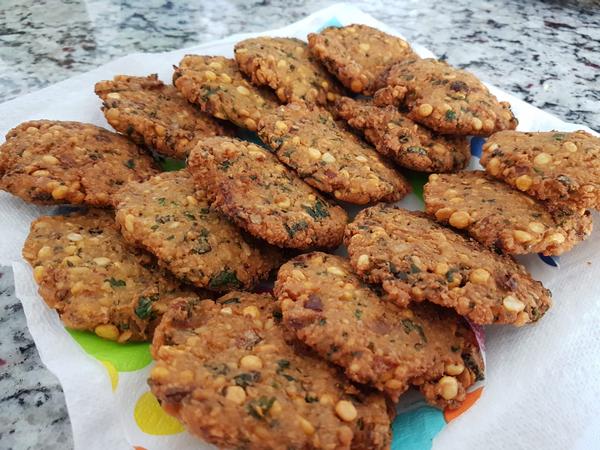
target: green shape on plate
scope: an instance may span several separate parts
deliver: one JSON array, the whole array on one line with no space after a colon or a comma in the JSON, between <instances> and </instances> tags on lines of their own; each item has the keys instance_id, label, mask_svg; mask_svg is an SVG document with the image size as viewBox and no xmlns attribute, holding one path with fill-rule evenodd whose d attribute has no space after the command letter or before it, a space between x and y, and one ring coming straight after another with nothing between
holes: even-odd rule
<instances>
[{"instance_id":1,"label":"green shape on plate","mask_svg":"<svg viewBox=\"0 0 600 450\"><path fill-rule=\"evenodd\" d=\"M159 164L163 171L176 171L185 168L186 164L185 160L180 160L169 158L165 158L159 161Z\"/></svg>"},{"instance_id":2,"label":"green shape on plate","mask_svg":"<svg viewBox=\"0 0 600 450\"><path fill-rule=\"evenodd\" d=\"M70 329L66 328L68 332L83 349L87 353L100 361L110 361L118 371L123 372L135 371L144 368L152 362L149 348L150 344L146 342L140 342L126 343L122 344L101 338L90 332Z\"/></svg>"},{"instance_id":3,"label":"green shape on plate","mask_svg":"<svg viewBox=\"0 0 600 450\"><path fill-rule=\"evenodd\" d=\"M428 174L407 170L405 170L404 173L410 184L412 188L413 193L423 202L423 188L424 184L428 182Z\"/></svg>"}]
</instances>

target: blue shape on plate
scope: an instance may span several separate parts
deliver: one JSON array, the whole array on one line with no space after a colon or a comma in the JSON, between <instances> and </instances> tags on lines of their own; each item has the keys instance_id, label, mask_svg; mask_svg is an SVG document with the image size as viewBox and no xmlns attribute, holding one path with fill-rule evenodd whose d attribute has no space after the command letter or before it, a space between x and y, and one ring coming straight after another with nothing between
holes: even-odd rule
<instances>
[{"instance_id":1,"label":"blue shape on plate","mask_svg":"<svg viewBox=\"0 0 600 450\"><path fill-rule=\"evenodd\" d=\"M392 427L393 435L391 450L431 450L433 438L437 435L446 424L444 417L443 412L435 408L428 406L424 406L417 409L400 414L395 420Z\"/></svg>"},{"instance_id":2,"label":"blue shape on plate","mask_svg":"<svg viewBox=\"0 0 600 450\"><path fill-rule=\"evenodd\" d=\"M74 205L73 206L69 205L59 205L52 214L53 215L67 215L80 211L86 211L85 207L81 207Z\"/></svg>"},{"instance_id":3,"label":"blue shape on plate","mask_svg":"<svg viewBox=\"0 0 600 450\"><path fill-rule=\"evenodd\" d=\"M475 136L473 137L472 137L470 142L471 150L471 154L476 157L480 159L482 152L482 147L485 142L485 139L481 137Z\"/></svg>"},{"instance_id":4,"label":"blue shape on plate","mask_svg":"<svg viewBox=\"0 0 600 450\"><path fill-rule=\"evenodd\" d=\"M328 27L341 27L343 26L341 22L335 17L333 17L323 24L318 30L318 32L320 32L324 29Z\"/></svg>"},{"instance_id":5,"label":"blue shape on plate","mask_svg":"<svg viewBox=\"0 0 600 450\"><path fill-rule=\"evenodd\" d=\"M546 264L553 267L560 268L560 258L557 256L546 256L540 253L541 254L538 254L539 258Z\"/></svg>"},{"instance_id":6,"label":"blue shape on plate","mask_svg":"<svg viewBox=\"0 0 600 450\"><path fill-rule=\"evenodd\" d=\"M236 137L237 137L242 140L248 141L260 146L266 147L263 143L259 138L256 132L255 132L240 128L239 127L236 131Z\"/></svg>"}]
</instances>

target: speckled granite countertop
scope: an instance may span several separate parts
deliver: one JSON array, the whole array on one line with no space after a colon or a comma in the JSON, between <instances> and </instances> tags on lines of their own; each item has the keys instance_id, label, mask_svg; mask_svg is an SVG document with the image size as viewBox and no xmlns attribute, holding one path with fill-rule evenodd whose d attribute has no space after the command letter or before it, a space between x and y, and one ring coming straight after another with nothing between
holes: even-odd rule
<instances>
[{"instance_id":1,"label":"speckled granite countertop","mask_svg":"<svg viewBox=\"0 0 600 450\"><path fill-rule=\"evenodd\" d=\"M360 0L352 3L402 32L413 42L421 43L456 66L468 68L486 80L565 120L583 123L600 132L600 53L597 48L600 37L600 0L574 1L494 0L483 2L460 0L441 2L434 0ZM247 32L282 26L332 3L326 0L261 0L216 0L209 2L156 0L2 0L0 7L0 102L38 89L132 52L154 52L186 47L239 32ZM15 298L10 269L0 269L0 449L67 449L72 447L70 427L62 392L55 378L42 365L28 331L19 301Z\"/></svg>"}]
</instances>

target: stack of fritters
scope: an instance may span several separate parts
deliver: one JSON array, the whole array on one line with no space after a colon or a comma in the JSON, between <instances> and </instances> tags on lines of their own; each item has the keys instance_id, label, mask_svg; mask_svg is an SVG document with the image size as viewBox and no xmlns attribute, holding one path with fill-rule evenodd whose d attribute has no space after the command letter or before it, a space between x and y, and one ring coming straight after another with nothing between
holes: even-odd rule
<instances>
[{"instance_id":1,"label":"stack of fritters","mask_svg":"<svg viewBox=\"0 0 600 450\"><path fill-rule=\"evenodd\" d=\"M107 120L121 135L88 124L43 120L24 123L9 132L0 150L0 187L30 203L81 206L75 214L41 217L33 223L23 251L45 302L58 312L65 325L120 342L153 339L152 353L157 362L148 382L165 410L181 420L190 432L219 447L258 449L301 448L356 449L390 448L394 404L409 387L419 388L428 402L441 408L459 408L472 386L484 377L484 362L472 323L525 325L539 320L551 306L551 294L510 256L534 252L560 255L591 234L590 208L598 208L598 139L584 132L525 133L513 131L518 124L507 103L498 101L474 75L437 60L419 58L404 40L364 25L352 25L309 35L307 44L297 39L261 37L236 43L234 60L219 56L187 55L175 69L172 87L152 76L121 76L95 84ZM413 212L388 204L403 199L411 187L397 167L431 174L424 189L425 213ZM487 171L461 172L471 160L468 136L489 136L481 161ZM185 169L161 174L157 167L166 158L187 159ZM279 267L272 296L261 284ZM264 146L233 136L247 136L256 131ZM349 258L327 254L345 243ZM345 204L366 205L348 225L357 208Z\"/></svg>"}]
</instances>

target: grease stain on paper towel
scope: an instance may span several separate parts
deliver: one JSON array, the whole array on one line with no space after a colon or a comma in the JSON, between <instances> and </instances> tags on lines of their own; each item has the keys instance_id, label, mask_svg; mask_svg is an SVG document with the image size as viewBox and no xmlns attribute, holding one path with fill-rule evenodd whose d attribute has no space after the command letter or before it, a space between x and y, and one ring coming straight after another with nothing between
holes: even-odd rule
<instances>
[{"instance_id":1,"label":"grease stain on paper towel","mask_svg":"<svg viewBox=\"0 0 600 450\"><path fill-rule=\"evenodd\" d=\"M134 418L139 428L145 433L153 435L168 435L180 433L184 431L183 425L175 418L169 415L162 409L155 396L150 392L146 392L137 400L134 410Z\"/></svg>"},{"instance_id":2,"label":"grease stain on paper towel","mask_svg":"<svg viewBox=\"0 0 600 450\"><path fill-rule=\"evenodd\" d=\"M87 353L101 362L107 361L111 363L118 372L129 372L141 369L149 365L152 361L149 349L149 343L140 342L130 343L119 343L103 339L90 332L68 329L69 333L82 348Z\"/></svg>"}]
</instances>

